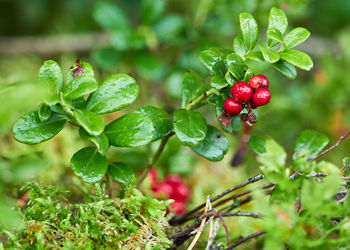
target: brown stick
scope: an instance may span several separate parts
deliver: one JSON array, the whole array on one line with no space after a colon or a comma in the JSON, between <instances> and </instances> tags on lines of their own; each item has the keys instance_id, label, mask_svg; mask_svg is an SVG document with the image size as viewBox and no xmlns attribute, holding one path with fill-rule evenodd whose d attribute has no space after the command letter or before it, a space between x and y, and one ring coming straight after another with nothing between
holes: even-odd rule
<instances>
[{"instance_id":1,"label":"brown stick","mask_svg":"<svg viewBox=\"0 0 350 250\"><path fill-rule=\"evenodd\" d=\"M249 240L250 239L254 238L266 233L266 231L258 231L258 232L251 234L243 238L242 238L238 241L232 245L225 249L226 250L230 250Z\"/></svg>"}]
</instances>

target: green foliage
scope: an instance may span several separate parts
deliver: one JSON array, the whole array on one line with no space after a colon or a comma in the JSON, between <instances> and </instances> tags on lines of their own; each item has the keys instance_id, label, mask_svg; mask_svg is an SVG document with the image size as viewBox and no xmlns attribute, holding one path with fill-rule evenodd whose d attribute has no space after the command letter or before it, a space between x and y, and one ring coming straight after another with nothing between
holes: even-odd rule
<instances>
[{"instance_id":1,"label":"green foliage","mask_svg":"<svg viewBox=\"0 0 350 250\"><path fill-rule=\"evenodd\" d=\"M148 249L163 249L169 247L170 243L165 234L164 230L167 225L164 214L169 201L159 201L145 196L131 186L125 186L119 202L108 197L104 192L104 186L95 185L95 194L90 196L89 203L65 204L67 191L60 190L53 186L46 186L33 183L23 187L22 191L29 192L29 198L28 207L24 209L23 214L26 226L25 228L18 228L0 232L8 238L0 243L0 247L25 249L42 248L48 249L60 247L71 249L128 249L136 247L142 247Z\"/></svg>"}]
</instances>

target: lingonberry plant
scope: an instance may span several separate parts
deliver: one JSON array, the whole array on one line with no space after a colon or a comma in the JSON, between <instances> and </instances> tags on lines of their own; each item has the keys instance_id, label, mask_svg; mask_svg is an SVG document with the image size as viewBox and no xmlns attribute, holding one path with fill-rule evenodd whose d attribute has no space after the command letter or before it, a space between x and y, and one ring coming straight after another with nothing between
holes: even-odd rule
<instances>
[{"instance_id":1,"label":"lingonberry plant","mask_svg":"<svg viewBox=\"0 0 350 250\"><path fill-rule=\"evenodd\" d=\"M256 63L267 63L292 80L298 75L295 67L309 71L313 65L311 58L305 53L294 48L307 39L310 34L306 29L299 27L287 32L288 21L283 11L273 7L270 12L266 41L258 43L258 24L250 13L241 13L239 17L242 34L235 37L232 49L213 47L201 52L198 58L209 71L209 77L204 77L193 71L185 72L181 93L181 108L176 110L172 114L153 106L143 106L112 121L106 125L101 115L121 110L134 103L139 93L139 87L131 76L124 74L116 74L98 84L92 68L88 63L77 60L70 69L64 83L59 65L53 61L46 61L39 71L39 82L48 93L38 109L18 119L13 128L13 133L16 140L29 144L36 144L50 139L56 135L68 124L79 127L79 136L93 144L74 153L70 163L73 172L86 183L96 183L105 179L108 185L110 176L128 188L127 192L121 192L120 197L124 201L130 202L128 210L142 211L143 203L155 205L157 211L151 211L159 217L159 211L165 211L164 205L168 202L157 203L143 196L134 186L139 188L162 153L170 137L176 136L183 146L188 147L197 154L211 161L221 161L228 150L228 140L220 129L208 124L203 115L196 110L205 105L212 105L215 109L215 117L221 129L231 134L239 131L243 123L245 127L253 126L257 121L258 108L269 103L272 96L268 88L276 82L270 83L267 76L256 73ZM345 200L339 197L346 192L338 192L344 181L337 168L329 163L315 161L328 142L328 138L317 132L307 130L297 139L292 168L285 167L286 152L274 141L266 137L252 137L248 145L257 153L263 174L251 178L244 183L228 190L212 198L208 197L207 202L185 213L185 204L190 196L190 189L178 176L168 175L163 182L153 175L151 182L152 193L158 198L175 200L171 207L177 215L170 220L171 225L177 225L192 219L197 219L183 230L167 236L176 246L180 246L193 235L197 234L190 246L193 247L207 222L211 223L208 250L214 247L215 232L212 223L214 219L219 218L223 226L227 230L223 217L234 216L265 217L258 226L263 229L229 246L231 236L227 235L227 245L229 250L249 239L267 233L266 249L281 249L284 245L292 248L309 247L342 245L348 235L345 229L349 224L345 213L349 211L340 204ZM158 148L150 159L148 166L139 173L123 162L115 162L108 159L108 151L110 147L136 147L145 145L158 142ZM251 197L249 190L229 197L224 197L236 190L264 178L271 182L261 187L266 192L255 191ZM259 209L259 213L239 211L235 213L230 212L253 199L259 202L253 207ZM316 225L317 220L329 216L320 225ZM332 241L330 233L337 235L337 240ZM320 177L324 179L318 183L313 180ZM333 187L327 190L328 183L334 183ZM294 225L297 229L297 233L291 232ZM124 42L116 36L115 42ZM270 196L270 204L266 198L265 194ZM163 246L170 243L163 239ZM275 230L277 225L284 230ZM159 231L159 226L150 228ZM113 203L109 200L108 205Z\"/></svg>"}]
</instances>

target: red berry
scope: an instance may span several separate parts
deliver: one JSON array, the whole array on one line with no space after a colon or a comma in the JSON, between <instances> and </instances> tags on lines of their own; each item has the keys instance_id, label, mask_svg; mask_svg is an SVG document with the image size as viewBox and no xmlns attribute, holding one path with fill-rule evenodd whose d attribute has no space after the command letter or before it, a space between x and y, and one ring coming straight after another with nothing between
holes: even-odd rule
<instances>
[{"instance_id":1,"label":"red berry","mask_svg":"<svg viewBox=\"0 0 350 250\"><path fill-rule=\"evenodd\" d=\"M184 202L180 201L175 201L170 205L171 207L174 211L175 215L179 215L183 214L186 210L186 207Z\"/></svg>"},{"instance_id":2,"label":"red berry","mask_svg":"<svg viewBox=\"0 0 350 250\"><path fill-rule=\"evenodd\" d=\"M167 182L171 184L178 184L182 183L182 179L179 175L171 174L167 176L165 180Z\"/></svg>"},{"instance_id":3,"label":"red berry","mask_svg":"<svg viewBox=\"0 0 350 250\"><path fill-rule=\"evenodd\" d=\"M164 182L159 182L157 185L152 188L153 193L154 192L156 197L160 199L169 199L169 197L173 195L174 188L170 183Z\"/></svg>"},{"instance_id":4,"label":"red berry","mask_svg":"<svg viewBox=\"0 0 350 250\"><path fill-rule=\"evenodd\" d=\"M263 87L268 88L269 86L269 82L266 76L262 75L254 75L250 78L249 83L249 84L252 88L256 89L255 88Z\"/></svg>"},{"instance_id":5,"label":"red berry","mask_svg":"<svg viewBox=\"0 0 350 250\"><path fill-rule=\"evenodd\" d=\"M245 103L249 101L250 100L253 93L253 89L252 88L248 83L240 81L234 84L231 90L232 98L238 102L241 103Z\"/></svg>"},{"instance_id":6,"label":"red berry","mask_svg":"<svg viewBox=\"0 0 350 250\"><path fill-rule=\"evenodd\" d=\"M175 199L177 201L184 201L188 199L190 195L190 189L185 183L181 183L176 186L174 186L174 188L173 197L169 197Z\"/></svg>"},{"instance_id":7,"label":"red berry","mask_svg":"<svg viewBox=\"0 0 350 250\"><path fill-rule=\"evenodd\" d=\"M234 98L228 98L224 101L223 106L226 113L231 115L235 115L239 114L242 110L243 109L241 104L233 99Z\"/></svg>"},{"instance_id":8,"label":"red berry","mask_svg":"<svg viewBox=\"0 0 350 250\"><path fill-rule=\"evenodd\" d=\"M158 174L156 169L154 168L153 168L149 171L148 176L149 180L150 179L152 186L156 181L157 183L158 178Z\"/></svg>"},{"instance_id":9,"label":"red berry","mask_svg":"<svg viewBox=\"0 0 350 250\"><path fill-rule=\"evenodd\" d=\"M256 90L252 96L252 98L251 103L253 107L257 107L265 105L270 102L271 95L270 91L266 88L260 88Z\"/></svg>"}]
</instances>

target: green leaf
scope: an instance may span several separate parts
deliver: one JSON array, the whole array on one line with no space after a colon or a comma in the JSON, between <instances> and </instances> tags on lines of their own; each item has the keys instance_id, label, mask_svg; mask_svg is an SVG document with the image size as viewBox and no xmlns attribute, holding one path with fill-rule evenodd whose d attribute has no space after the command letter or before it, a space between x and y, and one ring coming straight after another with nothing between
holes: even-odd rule
<instances>
[{"instance_id":1,"label":"green leaf","mask_svg":"<svg viewBox=\"0 0 350 250\"><path fill-rule=\"evenodd\" d=\"M139 88L135 80L131 77L125 74L118 74L110 77L101 84L96 91L92 93L89 97L87 101L86 108L87 109L98 114L110 113L121 109L133 103L136 99L139 93Z\"/></svg>"},{"instance_id":2,"label":"green leaf","mask_svg":"<svg viewBox=\"0 0 350 250\"><path fill-rule=\"evenodd\" d=\"M256 136L252 136L248 142L248 146L256 153L259 155L260 155L266 152L265 145L266 141L268 138L264 136L260 136L258 135Z\"/></svg>"},{"instance_id":3,"label":"green leaf","mask_svg":"<svg viewBox=\"0 0 350 250\"><path fill-rule=\"evenodd\" d=\"M124 163L120 162L113 162L113 163L109 165L108 170L112 177L118 182L123 184L130 183L131 179L135 176L134 170L130 167Z\"/></svg>"},{"instance_id":4,"label":"green leaf","mask_svg":"<svg viewBox=\"0 0 350 250\"><path fill-rule=\"evenodd\" d=\"M312 60L306 53L296 50L289 49L280 53L280 58L290 63L295 66L307 71L311 70L313 66L313 64Z\"/></svg>"},{"instance_id":5,"label":"green leaf","mask_svg":"<svg viewBox=\"0 0 350 250\"><path fill-rule=\"evenodd\" d=\"M105 29L111 30L124 29L129 29L130 24L128 19L123 10L122 10L117 6L114 4L100 1L94 6L93 13L93 17L97 23Z\"/></svg>"},{"instance_id":6,"label":"green leaf","mask_svg":"<svg viewBox=\"0 0 350 250\"><path fill-rule=\"evenodd\" d=\"M239 56L235 53L230 53L232 54L227 55L226 60L227 60L228 70L237 80L242 80L244 76L244 65L245 65L241 57Z\"/></svg>"},{"instance_id":7,"label":"green leaf","mask_svg":"<svg viewBox=\"0 0 350 250\"><path fill-rule=\"evenodd\" d=\"M263 55L261 51L254 51L246 55L246 59L255 60L253 61L263 62L265 61Z\"/></svg>"},{"instance_id":8,"label":"green leaf","mask_svg":"<svg viewBox=\"0 0 350 250\"><path fill-rule=\"evenodd\" d=\"M190 146L188 147L193 147L197 145L202 142L205 138L207 131L207 126L206 122L204 118L200 113L183 109L179 109L174 112L174 129L177 136L183 145Z\"/></svg>"},{"instance_id":9,"label":"green leaf","mask_svg":"<svg viewBox=\"0 0 350 250\"><path fill-rule=\"evenodd\" d=\"M105 127L104 121L103 118L96 114L90 111L86 110L76 110L72 112L77 122L90 134L94 136L96 136L102 133Z\"/></svg>"},{"instance_id":10,"label":"green leaf","mask_svg":"<svg viewBox=\"0 0 350 250\"><path fill-rule=\"evenodd\" d=\"M88 63L78 60L70 67L66 80L66 86L70 86L72 85L72 81L77 78L82 76L87 77L94 78L94 72L92 66Z\"/></svg>"},{"instance_id":11,"label":"green leaf","mask_svg":"<svg viewBox=\"0 0 350 250\"><path fill-rule=\"evenodd\" d=\"M162 60L161 60L156 56L148 52L139 52L135 54L135 56L134 61L136 65L136 68L139 74L144 78L149 80L152 79L157 79L157 80L161 79L165 76L166 72L166 68Z\"/></svg>"},{"instance_id":12,"label":"green leaf","mask_svg":"<svg viewBox=\"0 0 350 250\"><path fill-rule=\"evenodd\" d=\"M153 25L153 29L159 41L163 42L165 41L171 44L178 40L185 25L185 21L181 15L169 14L168 14L163 17L157 22Z\"/></svg>"},{"instance_id":13,"label":"green leaf","mask_svg":"<svg viewBox=\"0 0 350 250\"><path fill-rule=\"evenodd\" d=\"M268 28L267 34L268 38L272 38L271 39L283 44L284 44L284 41L282 33L276 28L270 28L269 30Z\"/></svg>"},{"instance_id":14,"label":"green leaf","mask_svg":"<svg viewBox=\"0 0 350 250\"><path fill-rule=\"evenodd\" d=\"M96 90L98 86L97 82L93 77L87 76L81 76L74 79L68 84L63 88L63 91L65 99L69 100L73 100L91 93Z\"/></svg>"},{"instance_id":15,"label":"green leaf","mask_svg":"<svg viewBox=\"0 0 350 250\"><path fill-rule=\"evenodd\" d=\"M310 35L310 33L307 29L299 27L297 28L295 28L287 34L284 38L285 44L287 49L293 48L305 41Z\"/></svg>"},{"instance_id":16,"label":"green leaf","mask_svg":"<svg viewBox=\"0 0 350 250\"><path fill-rule=\"evenodd\" d=\"M74 154L71 160L71 165L73 172L85 182L90 183L94 183L100 181L105 175L107 171L108 167L108 163L107 159L98 152L96 148L92 147L87 147L80 150Z\"/></svg>"},{"instance_id":17,"label":"green leaf","mask_svg":"<svg viewBox=\"0 0 350 250\"><path fill-rule=\"evenodd\" d=\"M39 118L38 112L34 111L36 112L31 112L19 118L15 123L13 129L13 133L16 140L28 144L36 144L50 139L60 132L63 129L67 122L67 119L63 116L59 114L55 113L51 113L50 118L44 122L41 122Z\"/></svg>"},{"instance_id":18,"label":"green leaf","mask_svg":"<svg viewBox=\"0 0 350 250\"><path fill-rule=\"evenodd\" d=\"M196 146L191 149L194 151L205 158L211 161L218 161L222 160L228 149L228 140L217 128L210 126L208 126L208 128L206 136L203 142Z\"/></svg>"},{"instance_id":19,"label":"green leaf","mask_svg":"<svg viewBox=\"0 0 350 250\"><path fill-rule=\"evenodd\" d=\"M101 155L105 155L106 154L108 150L109 144L107 136L103 133L97 136L93 136L86 132L83 127L80 127L79 131L80 137L86 140L88 140L95 144L96 148L97 146L98 151Z\"/></svg>"},{"instance_id":20,"label":"green leaf","mask_svg":"<svg viewBox=\"0 0 350 250\"><path fill-rule=\"evenodd\" d=\"M217 119L218 124L220 125L223 130L229 133L235 133L239 131L241 127L241 119L239 115L235 116L233 116L233 119L231 123L228 127L224 127L220 122L218 118ZM215 109L216 113L216 117L219 117L223 111L223 104L224 100L230 95L225 96L221 95L218 95L216 99Z\"/></svg>"},{"instance_id":21,"label":"green leaf","mask_svg":"<svg viewBox=\"0 0 350 250\"><path fill-rule=\"evenodd\" d=\"M111 47L106 47L104 48L99 48L93 51L92 50L91 56L93 61L99 66L103 68L111 68L119 63L123 58L123 53Z\"/></svg>"},{"instance_id":22,"label":"green leaf","mask_svg":"<svg viewBox=\"0 0 350 250\"><path fill-rule=\"evenodd\" d=\"M243 81L248 83L250 78L255 74L249 69L245 72L244 80Z\"/></svg>"},{"instance_id":23,"label":"green leaf","mask_svg":"<svg viewBox=\"0 0 350 250\"><path fill-rule=\"evenodd\" d=\"M233 43L233 46L235 53L242 57L246 54L247 50L247 49L244 43L243 37L239 35L240 36L236 36Z\"/></svg>"},{"instance_id":24,"label":"green leaf","mask_svg":"<svg viewBox=\"0 0 350 250\"><path fill-rule=\"evenodd\" d=\"M162 14L164 12L165 6L166 1L162 0L143 0L141 6L141 15L143 23L148 24L150 24L159 18Z\"/></svg>"},{"instance_id":25,"label":"green leaf","mask_svg":"<svg viewBox=\"0 0 350 250\"><path fill-rule=\"evenodd\" d=\"M218 52L214 51L209 49L210 50L205 50L200 52L199 59L208 70L211 75L219 75L224 76L226 69L223 59Z\"/></svg>"},{"instance_id":26,"label":"green leaf","mask_svg":"<svg viewBox=\"0 0 350 250\"><path fill-rule=\"evenodd\" d=\"M281 60L273 64L272 65L272 66L286 76L291 79L295 79L297 75L297 72L294 66L286 61Z\"/></svg>"},{"instance_id":27,"label":"green leaf","mask_svg":"<svg viewBox=\"0 0 350 250\"><path fill-rule=\"evenodd\" d=\"M107 125L105 131L111 145L119 147L133 147L145 145L151 142L153 138L154 128L152 124L152 120L147 116L143 114L131 113L121 117Z\"/></svg>"},{"instance_id":28,"label":"green leaf","mask_svg":"<svg viewBox=\"0 0 350 250\"><path fill-rule=\"evenodd\" d=\"M39 71L39 82L44 88L46 92L47 90L47 96L45 97L45 101L48 105L52 105L56 104L59 100L59 92L61 91L63 84L63 79L60 67L59 66L56 62L51 60L48 60L44 62Z\"/></svg>"},{"instance_id":29,"label":"green leaf","mask_svg":"<svg viewBox=\"0 0 350 250\"><path fill-rule=\"evenodd\" d=\"M128 50L130 48L131 44L132 33L127 29L118 29L120 30L116 30L111 33L111 39L110 44L112 47L113 48L120 53L120 52Z\"/></svg>"},{"instance_id":30,"label":"green leaf","mask_svg":"<svg viewBox=\"0 0 350 250\"><path fill-rule=\"evenodd\" d=\"M41 122L45 122L46 121L50 118L51 114L51 110L50 106L47 105L43 103L40 107L38 113L39 118Z\"/></svg>"},{"instance_id":31,"label":"green leaf","mask_svg":"<svg viewBox=\"0 0 350 250\"><path fill-rule=\"evenodd\" d=\"M251 14L250 14L246 12L240 14L239 19L240 17L240 25L243 37L244 42L248 52L252 51L256 44L258 37L258 27L256 22L254 18Z\"/></svg>"},{"instance_id":32,"label":"green leaf","mask_svg":"<svg viewBox=\"0 0 350 250\"><path fill-rule=\"evenodd\" d=\"M153 140L151 141L155 141L170 134L173 128L172 121L168 113L161 109L151 106L144 106L134 111L134 113L138 113L143 114L149 117L152 121L154 129L153 134Z\"/></svg>"},{"instance_id":33,"label":"green leaf","mask_svg":"<svg viewBox=\"0 0 350 250\"><path fill-rule=\"evenodd\" d=\"M209 89L209 85L205 84L203 79L200 75L193 71L189 71L184 74L184 76L182 84L181 97L182 102L182 107L185 107L187 104L201 95L207 90Z\"/></svg>"},{"instance_id":34,"label":"green leaf","mask_svg":"<svg viewBox=\"0 0 350 250\"><path fill-rule=\"evenodd\" d=\"M211 86L219 90L224 88L229 85L225 78L220 75L213 75L215 76L211 77Z\"/></svg>"},{"instance_id":35,"label":"green leaf","mask_svg":"<svg viewBox=\"0 0 350 250\"><path fill-rule=\"evenodd\" d=\"M259 46L263 56L265 60L266 61L270 63L274 63L278 61L280 58L279 54L276 52L272 50L267 49L262 45L260 44Z\"/></svg>"},{"instance_id":36,"label":"green leaf","mask_svg":"<svg viewBox=\"0 0 350 250\"><path fill-rule=\"evenodd\" d=\"M270 9L269 22L268 29L267 33L269 34L271 32L268 32L274 28L278 30L279 30L282 35L284 34L286 30L288 25L288 21L286 16L284 12L280 9L274 7ZM278 44L278 42L269 38L268 39L268 45L269 47L273 47Z\"/></svg>"},{"instance_id":37,"label":"green leaf","mask_svg":"<svg viewBox=\"0 0 350 250\"><path fill-rule=\"evenodd\" d=\"M295 148L294 146L293 160L296 160L301 152L308 152L308 157L312 158L319 154L329 142L329 138L325 135L319 132L312 130L305 130L301 132L296 141Z\"/></svg>"}]
</instances>

